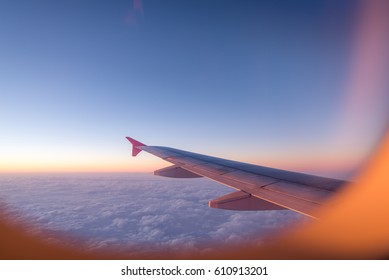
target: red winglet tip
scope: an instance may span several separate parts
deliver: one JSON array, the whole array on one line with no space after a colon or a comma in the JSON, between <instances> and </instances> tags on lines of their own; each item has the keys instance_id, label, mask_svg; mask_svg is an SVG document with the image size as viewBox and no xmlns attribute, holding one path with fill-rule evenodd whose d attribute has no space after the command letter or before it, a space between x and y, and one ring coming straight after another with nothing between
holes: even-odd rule
<instances>
[{"instance_id":1,"label":"red winglet tip","mask_svg":"<svg viewBox=\"0 0 389 280\"><path fill-rule=\"evenodd\" d=\"M146 146L146 145L130 137L126 137L127 140L130 141L133 146L132 152L132 156L137 156L137 154L139 154L142 150L137 147L145 146Z\"/></svg>"}]
</instances>

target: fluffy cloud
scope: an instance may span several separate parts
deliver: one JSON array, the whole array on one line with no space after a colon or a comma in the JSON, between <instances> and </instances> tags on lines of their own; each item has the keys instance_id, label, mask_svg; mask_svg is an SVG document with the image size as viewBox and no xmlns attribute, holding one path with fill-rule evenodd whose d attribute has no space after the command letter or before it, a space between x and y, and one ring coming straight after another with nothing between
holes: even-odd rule
<instances>
[{"instance_id":1,"label":"fluffy cloud","mask_svg":"<svg viewBox=\"0 0 389 280\"><path fill-rule=\"evenodd\" d=\"M173 179L157 177L147 174L62 174L58 175L0 175L0 202L7 205L7 210L17 220L23 222L28 221L34 224L30 229L32 233L44 233L52 243L59 234L68 236L70 243L79 243L78 237L82 239L85 249L91 250L116 246L123 251L130 246L136 246L146 254L155 249L162 248L173 251L187 249L202 251L210 251L213 243L226 244L233 242L244 242L255 236L257 242L261 242L266 234L302 218L299 214L289 211L241 212L207 208L208 201L232 191L231 189L206 179Z\"/></svg>"}]
</instances>

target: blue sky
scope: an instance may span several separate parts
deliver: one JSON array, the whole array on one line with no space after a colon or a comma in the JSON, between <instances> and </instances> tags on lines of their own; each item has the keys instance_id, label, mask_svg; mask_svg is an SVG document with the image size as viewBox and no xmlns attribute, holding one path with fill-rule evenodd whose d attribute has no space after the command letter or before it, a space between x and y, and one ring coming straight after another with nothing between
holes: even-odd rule
<instances>
[{"instance_id":1,"label":"blue sky","mask_svg":"<svg viewBox=\"0 0 389 280\"><path fill-rule=\"evenodd\" d=\"M362 120L352 117L346 124L350 131L341 126L347 105L345 95L353 78L352 69L358 56L358 38L361 6L358 1L161 1L154 0L120 1L6 1L0 3L0 62L0 110L1 148L0 171L149 171L162 164L159 160L143 155L138 159L129 158L130 148L124 137L128 135L148 144L165 145L253 163L331 175L340 175L354 169L372 149L383 130L387 109L387 99L382 102L382 92L387 92L388 84L379 88L371 106L359 111ZM335 136L341 131L347 131L339 138ZM371 86L364 91L371 93Z\"/></svg>"}]
</instances>

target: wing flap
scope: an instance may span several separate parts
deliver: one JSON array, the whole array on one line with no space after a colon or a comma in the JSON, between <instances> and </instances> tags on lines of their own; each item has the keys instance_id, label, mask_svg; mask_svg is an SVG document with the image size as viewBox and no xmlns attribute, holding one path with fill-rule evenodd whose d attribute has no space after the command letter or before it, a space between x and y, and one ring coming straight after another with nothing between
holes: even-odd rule
<instances>
[{"instance_id":1,"label":"wing flap","mask_svg":"<svg viewBox=\"0 0 389 280\"><path fill-rule=\"evenodd\" d=\"M172 165L174 166L171 166L154 171L154 175L166 177L177 178L198 178L203 177L195 173L191 172L176 165Z\"/></svg>"},{"instance_id":2,"label":"wing flap","mask_svg":"<svg viewBox=\"0 0 389 280\"><path fill-rule=\"evenodd\" d=\"M241 191L237 191L223 196L213 200L209 201L209 207L214 208L230 210L248 211L259 210L263 211L264 210L284 210L286 209L277 205L255 197L245 192Z\"/></svg>"}]
</instances>

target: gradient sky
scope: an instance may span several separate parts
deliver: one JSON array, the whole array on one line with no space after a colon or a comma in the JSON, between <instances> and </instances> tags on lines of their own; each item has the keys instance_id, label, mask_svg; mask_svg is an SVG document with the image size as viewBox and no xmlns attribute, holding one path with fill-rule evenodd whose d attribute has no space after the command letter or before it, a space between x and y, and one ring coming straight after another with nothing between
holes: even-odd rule
<instances>
[{"instance_id":1,"label":"gradient sky","mask_svg":"<svg viewBox=\"0 0 389 280\"><path fill-rule=\"evenodd\" d=\"M0 172L49 171L149 171L165 165L162 161L144 153L135 158L130 157L130 146L123 137L131 136L147 144L169 146L252 163L340 177L357 168L374 147L385 127L388 114L388 56L387 11L379 6L380 0L368 1L301 1L229 1L187 1L131 0L101 1L96 0L38 1L3 0L0 5Z\"/></svg>"}]
</instances>

